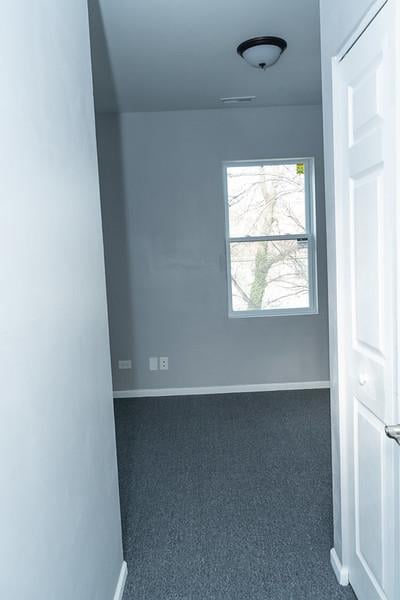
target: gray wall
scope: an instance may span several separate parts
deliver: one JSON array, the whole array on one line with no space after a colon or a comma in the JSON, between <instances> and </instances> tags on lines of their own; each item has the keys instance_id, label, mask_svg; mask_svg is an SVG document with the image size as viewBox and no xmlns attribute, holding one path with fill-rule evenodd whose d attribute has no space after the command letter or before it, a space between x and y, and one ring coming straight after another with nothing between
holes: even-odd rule
<instances>
[{"instance_id":1,"label":"gray wall","mask_svg":"<svg viewBox=\"0 0 400 600\"><path fill-rule=\"evenodd\" d=\"M333 2L329 0L320 0L321 38L323 100L324 142L326 194L327 234L329 246L333 249L335 230L334 201L333 144L332 80L331 61L375 0L337 0ZM340 560L342 555L341 509L340 502L340 445L339 412L337 393L337 337L335 327L336 304L335 257L332 251L328 258L329 291L330 335L330 363L332 394L331 399L333 480L334 520L334 545Z\"/></svg>"},{"instance_id":2,"label":"gray wall","mask_svg":"<svg viewBox=\"0 0 400 600\"><path fill-rule=\"evenodd\" d=\"M0 159L1 163L0 194L0 367L1 375L0 430L1 482L0 505L0 598L22 600L112 600L122 561L122 555L103 256L86 2L79 0L38 0L34 2L14 0L3 3L0 27L0 62L3 85L0 100Z\"/></svg>"},{"instance_id":3,"label":"gray wall","mask_svg":"<svg viewBox=\"0 0 400 600\"><path fill-rule=\"evenodd\" d=\"M322 120L320 106L255 109L238 109L97 115L98 141L114 385L114 390L175 387L226 385L329 380L323 175ZM316 172L320 314L312 316L228 319L227 295L222 161L226 160L316 156ZM169 356L169 372L149 372L148 356ZM117 360L133 359L133 371L118 371Z\"/></svg>"}]
</instances>

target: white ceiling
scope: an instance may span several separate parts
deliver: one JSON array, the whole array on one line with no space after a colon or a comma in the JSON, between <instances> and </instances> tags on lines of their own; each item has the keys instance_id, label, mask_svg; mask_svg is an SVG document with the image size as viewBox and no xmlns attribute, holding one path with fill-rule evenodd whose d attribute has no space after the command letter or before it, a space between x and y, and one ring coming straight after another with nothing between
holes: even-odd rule
<instances>
[{"instance_id":1,"label":"white ceiling","mask_svg":"<svg viewBox=\"0 0 400 600\"><path fill-rule=\"evenodd\" d=\"M100 111L148 111L214 108L221 107L220 97L253 95L257 98L250 106L295 105L319 104L321 100L319 23L319 0L89 0L96 107ZM252 68L235 53L237 45L248 38L261 35L281 36L287 40L288 48L275 66L265 72Z\"/></svg>"}]
</instances>

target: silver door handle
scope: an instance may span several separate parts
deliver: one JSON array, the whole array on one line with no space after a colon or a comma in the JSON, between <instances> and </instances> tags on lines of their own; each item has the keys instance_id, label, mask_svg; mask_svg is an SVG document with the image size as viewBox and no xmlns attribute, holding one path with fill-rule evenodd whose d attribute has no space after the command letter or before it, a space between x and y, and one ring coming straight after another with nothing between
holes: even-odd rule
<instances>
[{"instance_id":1,"label":"silver door handle","mask_svg":"<svg viewBox=\"0 0 400 600\"><path fill-rule=\"evenodd\" d=\"M385 432L387 436L388 437L394 440L400 445L400 423L399 425L387 426L385 426Z\"/></svg>"}]
</instances>

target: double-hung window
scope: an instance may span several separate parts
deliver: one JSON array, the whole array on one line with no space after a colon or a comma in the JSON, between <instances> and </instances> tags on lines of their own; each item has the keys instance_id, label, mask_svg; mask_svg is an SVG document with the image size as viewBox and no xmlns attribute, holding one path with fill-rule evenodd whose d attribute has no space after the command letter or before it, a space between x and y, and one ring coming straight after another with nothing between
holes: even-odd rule
<instances>
[{"instance_id":1,"label":"double-hung window","mask_svg":"<svg viewBox=\"0 0 400 600\"><path fill-rule=\"evenodd\" d=\"M224 163L226 224L226 241L229 299L229 313L232 317L313 314L317 312L316 247L315 230L314 163L312 158L254 161Z\"/></svg>"}]
</instances>

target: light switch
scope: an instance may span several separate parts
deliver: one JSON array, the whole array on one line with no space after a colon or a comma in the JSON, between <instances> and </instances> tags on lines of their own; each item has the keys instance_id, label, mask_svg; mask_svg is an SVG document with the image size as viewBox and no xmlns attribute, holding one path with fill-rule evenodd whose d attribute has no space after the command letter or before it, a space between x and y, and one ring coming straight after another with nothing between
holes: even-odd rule
<instances>
[{"instance_id":1,"label":"light switch","mask_svg":"<svg viewBox=\"0 0 400 600\"><path fill-rule=\"evenodd\" d=\"M152 371L157 371L158 369L158 358L156 357L150 357L149 360L149 370Z\"/></svg>"}]
</instances>

